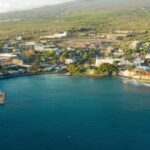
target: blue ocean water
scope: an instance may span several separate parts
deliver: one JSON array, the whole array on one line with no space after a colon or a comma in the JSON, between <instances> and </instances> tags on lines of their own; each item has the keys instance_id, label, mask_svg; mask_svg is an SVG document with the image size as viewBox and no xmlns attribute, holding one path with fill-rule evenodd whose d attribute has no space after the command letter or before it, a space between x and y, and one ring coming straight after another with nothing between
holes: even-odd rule
<instances>
[{"instance_id":1,"label":"blue ocean water","mask_svg":"<svg viewBox=\"0 0 150 150\"><path fill-rule=\"evenodd\" d=\"M146 87L139 87L132 85L124 84L120 78L105 78L101 79L97 78L75 77L59 76L43 75L41 76L37 76L18 78L0 81L0 89L7 92L7 97L8 103L4 106L0 106L0 150L150 150L150 88Z\"/></svg>"}]
</instances>

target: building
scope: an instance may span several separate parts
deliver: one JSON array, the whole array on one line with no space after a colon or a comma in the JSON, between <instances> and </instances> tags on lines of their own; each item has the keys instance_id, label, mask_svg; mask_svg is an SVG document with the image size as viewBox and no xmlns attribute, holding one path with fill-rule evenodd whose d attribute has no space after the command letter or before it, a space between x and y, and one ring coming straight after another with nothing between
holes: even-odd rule
<instances>
[{"instance_id":1,"label":"building","mask_svg":"<svg viewBox=\"0 0 150 150\"><path fill-rule=\"evenodd\" d=\"M142 60L139 58L138 58L134 60L133 63L136 67L141 66L142 66L142 65L144 62L144 60Z\"/></svg>"},{"instance_id":2,"label":"building","mask_svg":"<svg viewBox=\"0 0 150 150\"><path fill-rule=\"evenodd\" d=\"M34 42L27 42L23 45L28 46L35 46L36 44L36 42L32 41Z\"/></svg>"},{"instance_id":3,"label":"building","mask_svg":"<svg viewBox=\"0 0 150 150\"><path fill-rule=\"evenodd\" d=\"M147 54L145 58L148 59L150 59L150 54Z\"/></svg>"},{"instance_id":4,"label":"building","mask_svg":"<svg viewBox=\"0 0 150 150\"><path fill-rule=\"evenodd\" d=\"M12 59L12 64L17 65L21 65L22 67L23 63L23 60L16 59Z\"/></svg>"},{"instance_id":5,"label":"building","mask_svg":"<svg viewBox=\"0 0 150 150\"><path fill-rule=\"evenodd\" d=\"M5 45L2 49L3 52L9 52L14 50L14 47L12 47Z\"/></svg>"},{"instance_id":6,"label":"building","mask_svg":"<svg viewBox=\"0 0 150 150\"><path fill-rule=\"evenodd\" d=\"M127 77L131 77L136 75L136 72L135 71L123 70L125 71L121 71L119 74L122 76Z\"/></svg>"},{"instance_id":7,"label":"building","mask_svg":"<svg viewBox=\"0 0 150 150\"><path fill-rule=\"evenodd\" d=\"M107 58L101 59L103 58L99 58L97 57L96 59L95 66L98 66L96 67L100 66L100 65L105 63L114 64L115 61L120 61L120 59Z\"/></svg>"},{"instance_id":8,"label":"building","mask_svg":"<svg viewBox=\"0 0 150 150\"><path fill-rule=\"evenodd\" d=\"M68 64L66 65L71 64L76 62L76 59L74 58L70 58L72 59L66 59L65 64Z\"/></svg>"},{"instance_id":9,"label":"building","mask_svg":"<svg viewBox=\"0 0 150 150\"><path fill-rule=\"evenodd\" d=\"M149 80L150 80L150 73L148 72L144 72L140 73L142 72L135 70L132 71L126 70L125 71L121 71L119 74L120 76L132 78L136 79Z\"/></svg>"},{"instance_id":10,"label":"building","mask_svg":"<svg viewBox=\"0 0 150 150\"><path fill-rule=\"evenodd\" d=\"M133 31L128 31L122 30L124 31L120 30L115 31L116 34L133 34Z\"/></svg>"},{"instance_id":11,"label":"building","mask_svg":"<svg viewBox=\"0 0 150 150\"><path fill-rule=\"evenodd\" d=\"M136 49L141 48L139 47L143 44L139 41L133 41L135 42L131 43L129 47L132 49Z\"/></svg>"},{"instance_id":12,"label":"building","mask_svg":"<svg viewBox=\"0 0 150 150\"><path fill-rule=\"evenodd\" d=\"M22 36L17 36L16 39L17 41L21 41L22 40Z\"/></svg>"},{"instance_id":13,"label":"building","mask_svg":"<svg viewBox=\"0 0 150 150\"><path fill-rule=\"evenodd\" d=\"M17 56L12 53L1 53L0 56L0 60L6 60L15 59Z\"/></svg>"},{"instance_id":14,"label":"building","mask_svg":"<svg viewBox=\"0 0 150 150\"><path fill-rule=\"evenodd\" d=\"M67 32L63 32L65 33L60 33L47 36L42 36L41 39L53 39L62 38L67 36Z\"/></svg>"},{"instance_id":15,"label":"building","mask_svg":"<svg viewBox=\"0 0 150 150\"><path fill-rule=\"evenodd\" d=\"M35 51L40 52L44 52L45 51L45 47L42 45L36 45L35 47Z\"/></svg>"},{"instance_id":16,"label":"building","mask_svg":"<svg viewBox=\"0 0 150 150\"><path fill-rule=\"evenodd\" d=\"M132 66L133 66L133 62L132 64L130 61L123 59L121 60L119 60L121 61L117 64L122 67L127 65Z\"/></svg>"}]
</instances>

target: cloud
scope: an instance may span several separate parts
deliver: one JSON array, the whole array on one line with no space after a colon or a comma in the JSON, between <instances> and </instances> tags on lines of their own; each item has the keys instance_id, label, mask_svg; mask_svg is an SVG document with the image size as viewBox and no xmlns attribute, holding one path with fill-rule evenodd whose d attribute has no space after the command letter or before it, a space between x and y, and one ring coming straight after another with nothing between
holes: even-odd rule
<instances>
[{"instance_id":1,"label":"cloud","mask_svg":"<svg viewBox=\"0 0 150 150\"><path fill-rule=\"evenodd\" d=\"M0 12L7 12L9 11L20 10L34 8L46 5L51 5L67 2L72 1L74 0L7 0L3 1L5 0L0 0Z\"/></svg>"},{"instance_id":2,"label":"cloud","mask_svg":"<svg viewBox=\"0 0 150 150\"><path fill-rule=\"evenodd\" d=\"M4 2L0 2L0 12L5 12L5 11L10 9L11 7L10 3Z\"/></svg>"}]
</instances>

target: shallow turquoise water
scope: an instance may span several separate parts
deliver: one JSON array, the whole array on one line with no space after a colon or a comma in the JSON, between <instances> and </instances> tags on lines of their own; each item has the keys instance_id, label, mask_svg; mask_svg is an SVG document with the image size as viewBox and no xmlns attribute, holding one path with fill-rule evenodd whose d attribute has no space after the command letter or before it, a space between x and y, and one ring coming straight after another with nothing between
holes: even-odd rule
<instances>
[{"instance_id":1,"label":"shallow turquoise water","mask_svg":"<svg viewBox=\"0 0 150 150\"><path fill-rule=\"evenodd\" d=\"M102 79L94 78L56 76L44 75L40 76L26 77L0 81L0 89L7 92L8 103L4 106L0 106L0 150L150 150L150 88L146 87L138 87L131 85L125 84L118 78L106 78Z\"/></svg>"}]
</instances>

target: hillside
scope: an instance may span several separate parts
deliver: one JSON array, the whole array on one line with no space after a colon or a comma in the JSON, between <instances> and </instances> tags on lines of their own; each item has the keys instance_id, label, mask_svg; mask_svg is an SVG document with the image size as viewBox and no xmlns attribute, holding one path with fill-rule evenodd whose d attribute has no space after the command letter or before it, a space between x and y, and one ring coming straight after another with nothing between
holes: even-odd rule
<instances>
[{"instance_id":1,"label":"hillside","mask_svg":"<svg viewBox=\"0 0 150 150\"><path fill-rule=\"evenodd\" d=\"M148 0L123 0L125 1L119 0L78 0L76 1L70 2L62 4L51 6L47 6L39 8L37 8L29 10L12 12L8 13L0 14L0 16L1 20L6 19L24 19L28 18L28 19L32 18L45 17L50 17L58 15L63 15L67 13L81 10L83 11L99 9L116 9L118 10L127 8L128 9L135 8L139 8L146 7L150 6L150 1Z\"/></svg>"},{"instance_id":2,"label":"hillside","mask_svg":"<svg viewBox=\"0 0 150 150\"><path fill-rule=\"evenodd\" d=\"M79 29L77 28L85 27L105 31L113 30L115 28L121 29L142 30L149 30L150 20L150 0L123 0L125 1L119 0L77 0L77 1L61 4L53 6L47 6L39 8L23 11L19 11L1 14L0 15L0 35L25 33L27 34L31 33L42 32L40 34L47 32L53 32L67 30L74 28Z\"/></svg>"}]
</instances>

